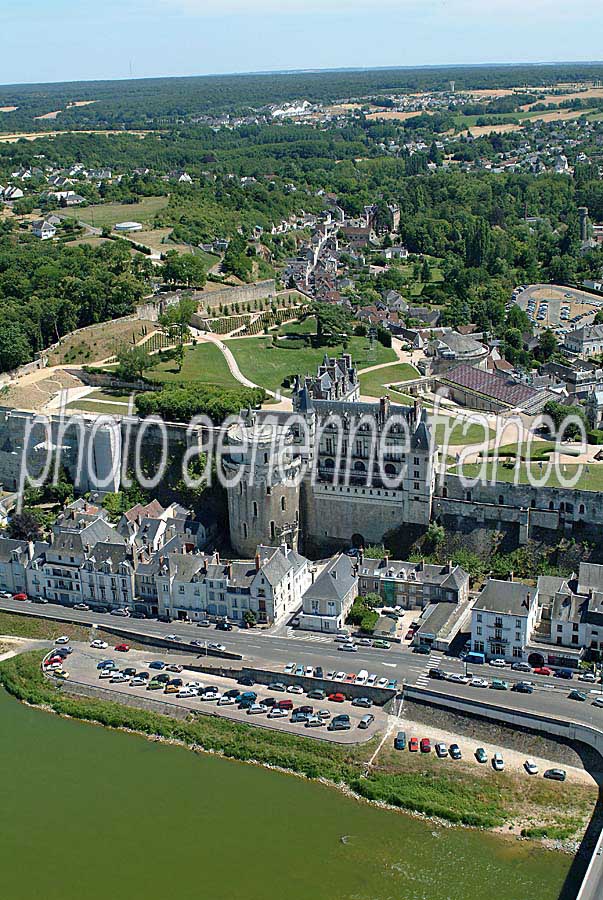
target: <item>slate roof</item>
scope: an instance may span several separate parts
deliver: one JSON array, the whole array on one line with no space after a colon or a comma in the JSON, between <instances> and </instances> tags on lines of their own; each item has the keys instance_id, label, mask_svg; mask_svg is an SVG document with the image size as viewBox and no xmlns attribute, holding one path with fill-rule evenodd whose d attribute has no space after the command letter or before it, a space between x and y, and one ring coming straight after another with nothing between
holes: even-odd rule
<instances>
[{"instance_id":1,"label":"slate roof","mask_svg":"<svg viewBox=\"0 0 603 900\"><path fill-rule=\"evenodd\" d=\"M538 392L529 386L515 381L503 375L495 374L466 365L461 365L439 376L442 382L470 390L491 398L511 407L521 406L536 398Z\"/></svg>"},{"instance_id":2,"label":"slate roof","mask_svg":"<svg viewBox=\"0 0 603 900\"><path fill-rule=\"evenodd\" d=\"M321 600L333 600L342 601L353 587L357 580L353 570L353 564L348 556L341 554L329 562L311 586L305 592L314 599Z\"/></svg>"},{"instance_id":3,"label":"slate roof","mask_svg":"<svg viewBox=\"0 0 603 900\"><path fill-rule=\"evenodd\" d=\"M474 605L474 609L520 617L527 615L537 593L536 589L520 582L513 582L490 579L479 595Z\"/></svg>"}]
</instances>

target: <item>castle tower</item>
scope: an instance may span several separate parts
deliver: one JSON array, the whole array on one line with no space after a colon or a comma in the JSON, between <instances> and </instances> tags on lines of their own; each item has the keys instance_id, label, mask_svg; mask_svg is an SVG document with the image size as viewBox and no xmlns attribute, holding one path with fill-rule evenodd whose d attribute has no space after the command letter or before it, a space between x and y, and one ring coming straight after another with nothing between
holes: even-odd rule
<instances>
[{"instance_id":1,"label":"castle tower","mask_svg":"<svg viewBox=\"0 0 603 900\"><path fill-rule=\"evenodd\" d=\"M228 454L223 463L226 476L233 483L227 489L230 535L230 541L235 552L245 558L253 558L258 544L277 546L283 543L296 550L298 545L299 517L299 478L301 462L295 451L294 436L289 426L281 426L270 414L259 418L249 410L241 421L230 428L227 436Z\"/></svg>"}]
</instances>

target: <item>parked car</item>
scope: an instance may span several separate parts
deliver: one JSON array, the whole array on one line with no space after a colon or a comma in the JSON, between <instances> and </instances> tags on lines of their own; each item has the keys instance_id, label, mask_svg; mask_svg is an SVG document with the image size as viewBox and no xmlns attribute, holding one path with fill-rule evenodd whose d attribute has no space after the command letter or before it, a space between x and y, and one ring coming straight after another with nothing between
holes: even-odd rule
<instances>
[{"instance_id":1,"label":"parked car","mask_svg":"<svg viewBox=\"0 0 603 900\"><path fill-rule=\"evenodd\" d=\"M388 641L378 639L373 641L372 647L377 649L388 650L390 649L390 645Z\"/></svg>"},{"instance_id":2,"label":"parked car","mask_svg":"<svg viewBox=\"0 0 603 900\"><path fill-rule=\"evenodd\" d=\"M293 703L291 699L285 698L286 699L278 700L277 707L286 711L293 709Z\"/></svg>"},{"instance_id":3,"label":"parked car","mask_svg":"<svg viewBox=\"0 0 603 900\"><path fill-rule=\"evenodd\" d=\"M18 601L24 602L28 600L28 596L27 594L22 592L18 592L18 593L13 594L12 599Z\"/></svg>"},{"instance_id":4,"label":"parked car","mask_svg":"<svg viewBox=\"0 0 603 900\"><path fill-rule=\"evenodd\" d=\"M384 677L382 677L378 679L377 686L380 688L386 688L388 684L388 679Z\"/></svg>"},{"instance_id":5,"label":"parked car","mask_svg":"<svg viewBox=\"0 0 603 900\"><path fill-rule=\"evenodd\" d=\"M455 760L460 760L462 757L462 753L458 744L454 743L450 745L449 752L451 758Z\"/></svg>"},{"instance_id":6,"label":"parked car","mask_svg":"<svg viewBox=\"0 0 603 900\"><path fill-rule=\"evenodd\" d=\"M473 677L470 682L470 686L481 688L489 688L490 682L486 679L477 677Z\"/></svg>"},{"instance_id":7,"label":"parked car","mask_svg":"<svg viewBox=\"0 0 603 900\"><path fill-rule=\"evenodd\" d=\"M135 676L130 682L130 686L135 686L139 687L146 686L146 680L139 676Z\"/></svg>"},{"instance_id":8,"label":"parked car","mask_svg":"<svg viewBox=\"0 0 603 900\"><path fill-rule=\"evenodd\" d=\"M101 670L104 669L115 670L119 668L114 660L110 659L107 659L102 661L97 664L97 669Z\"/></svg>"},{"instance_id":9,"label":"parked car","mask_svg":"<svg viewBox=\"0 0 603 900\"><path fill-rule=\"evenodd\" d=\"M224 694L218 701L218 705L221 706L229 705L233 705L237 702L237 698Z\"/></svg>"},{"instance_id":10,"label":"parked car","mask_svg":"<svg viewBox=\"0 0 603 900\"><path fill-rule=\"evenodd\" d=\"M489 661L489 664L491 667L504 668L506 667L506 663L504 659L498 658L494 658Z\"/></svg>"},{"instance_id":11,"label":"parked car","mask_svg":"<svg viewBox=\"0 0 603 900\"><path fill-rule=\"evenodd\" d=\"M320 666L316 666L314 672L314 677L318 679L322 679L324 677L323 668Z\"/></svg>"},{"instance_id":12,"label":"parked car","mask_svg":"<svg viewBox=\"0 0 603 900\"><path fill-rule=\"evenodd\" d=\"M268 708L261 704L255 703L247 708L247 715L266 714Z\"/></svg>"},{"instance_id":13,"label":"parked car","mask_svg":"<svg viewBox=\"0 0 603 900\"><path fill-rule=\"evenodd\" d=\"M316 714L317 715L323 719L327 719L331 718L331 713L329 710L325 709L319 709Z\"/></svg>"},{"instance_id":14,"label":"parked car","mask_svg":"<svg viewBox=\"0 0 603 900\"><path fill-rule=\"evenodd\" d=\"M295 663L289 662L291 663L287 663L284 667L284 672L288 674L292 674L295 670L296 667Z\"/></svg>"},{"instance_id":15,"label":"parked car","mask_svg":"<svg viewBox=\"0 0 603 900\"><path fill-rule=\"evenodd\" d=\"M242 675L237 679L237 683L241 685L251 687L255 684L254 680L251 676L247 675Z\"/></svg>"},{"instance_id":16,"label":"parked car","mask_svg":"<svg viewBox=\"0 0 603 900\"><path fill-rule=\"evenodd\" d=\"M478 747L475 752L475 757L479 764L483 764L487 763L488 757L484 748Z\"/></svg>"},{"instance_id":17,"label":"parked car","mask_svg":"<svg viewBox=\"0 0 603 900\"><path fill-rule=\"evenodd\" d=\"M185 686L179 690L177 696L180 698L190 698L198 696L198 691L194 688L190 688Z\"/></svg>"},{"instance_id":18,"label":"parked car","mask_svg":"<svg viewBox=\"0 0 603 900\"><path fill-rule=\"evenodd\" d=\"M464 684L468 684L470 679L466 676L459 673L452 673L447 676L447 680L453 683Z\"/></svg>"},{"instance_id":19,"label":"parked car","mask_svg":"<svg viewBox=\"0 0 603 900\"><path fill-rule=\"evenodd\" d=\"M269 697L262 700L261 699L261 704L267 708L268 709L272 708L272 707L276 706L277 702L276 698L270 697Z\"/></svg>"},{"instance_id":20,"label":"parked car","mask_svg":"<svg viewBox=\"0 0 603 900\"><path fill-rule=\"evenodd\" d=\"M308 699L324 700L326 697L326 692L320 689L314 689L316 690L309 691L307 695Z\"/></svg>"},{"instance_id":21,"label":"parked car","mask_svg":"<svg viewBox=\"0 0 603 900\"><path fill-rule=\"evenodd\" d=\"M512 690L513 691L526 694L532 694L534 690L534 686L529 682L520 681L513 685Z\"/></svg>"},{"instance_id":22,"label":"parked car","mask_svg":"<svg viewBox=\"0 0 603 900\"><path fill-rule=\"evenodd\" d=\"M279 682L272 682L268 685L268 689L275 692L286 692L286 684Z\"/></svg>"},{"instance_id":23,"label":"parked car","mask_svg":"<svg viewBox=\"0 0 603 900\"><path fill-rule=\"evenodd\" d=\"M596 683L596 677L593 673L589 672L585 672L579 675L579 680L581 681L591 683Z\"/></svg>"},{"instance_id":24,"label":"parked car","mask_svg":"<svg viewBox=\"0 0 603 900\"><path fill-rule=\"evenodd\" d=\"M108 643L104 641L98 639L91 641L90 647L94 649L107 649L108 647Z\"/></svg>"},{"instance_id":25,"label":"parked car","mask_svg":"<svg viewBox=\"0 0 603 900\"><path fill-rule=\"evenodd\" d=\"M165 668L166 664L164 662L157 660L150 662L147 668L152 669L161 670Z\"/></svg>"},{"instance_id":26,"label":"parked car","mask_svg":"<svg viewBox=\"0 0 603 900\"><path fill-rule=\"evenodd\" d=\"M294 711L291 716L290 721L294 724L304 723L309 719L309 715L300 711Z\"/></svg>"},{"instance_id":27,"label":"parked car","mask_svg":"<svg viewBox=\"0 0 603 900\"><path fill-rule=\"evenodd\" d=\"M447 673L442 670L438 668L430 668L428 672L429 677L435 680L447 680Z\"/></svg>"},{"instance_id":28,"label":"parked car","mask_svg":"<svg viewBox=\"0 0 603 900\"><path fill-rule=\"evenodd\" d=\"M129 645L124 643L120 643L114 647L115 651L127 653L130 649Z\"/></svg>"},{"instance_id":29,"label":"parked car","mask_svg":"<svg viewBox=\"0 0 603 900\"><path fill-rule=\"evenodd\" d=\"M288 693L297 694L303 694L303 687L300 685L296 684L292 684L287 687L287 691Z\"/></svg>"},{"instance_id":30,"label":"parked car","mask_svg":"<svg viewBox=\"0 0 603 900\"><path fill-rule=\"evenodd\" d=\"M367 708L372 708L372 700L367 697L357 697L352 700L352 706Z\"/></svg>"},{"instance_id":31,"label":"parked car","mask_svg":"<svg viewBox=\"0 0 603 900\"><path fill-rule=\"evenodd\" d=\"M543 777L552 780L565 781L567 776L565 770L560 769L556 768L552 768L547 770L543 773Z\"/></svg>"},{"instance_id":32,"label":"parked car","mask_svg":"<svg viewBox=\"0 0 603 900\"><path fill-rule=\"evenodd\" d=\"M111 669L102 669L99 674L99 679L112 679L115 673L115 671Z\"/></svg>"},{"instance_id":33,"label":"parked car","mask_svg":"<svg viewBox=\"0 0 603 900\"><path fill-rule=\"evenodd\" d=\"M539 770L535 762L531 759L527 759L524 763L524 768L526 772L530 775L537 775Z\"/></svg>"},{"instance_id":34,"label":"parked car","mask_svg":"<svg viewBox=\"0 0 603 900\"><path fill-rule=\"evenodd\" d=\"M288 717L288 710L281 707L277 704L270 709L268 713L268 718L284 718Z\"/></svg>"},{"instance_id":35,"label":"parked car","mask_svg":"<svg viewBox=\"0 0 603 900\"><path fill-rule=\"evenodd\" d=\"M204 627L202 628L210 627L211 623L209 619L203 619L197 622L197 627Z\"/></svg>"},{"instance_id":36,"label":"parked car","mask_svg":"<svg viewBox=\"0 0 603 900\"><path fill-rule=\"evenodd\" d=\"M340 644L338 648L339 651L348 652L357 652L357 647L354 643L350 643L346 642L347 643Z\"/></svg>"},{"instance_id":37,"label":"parked car","mask_svg":"<svg viewBox=\"0 0 603 900\"><path fill-rule=\"evenodd\" d=\"M227 622L218 622L216 625L216 630L227 631L227 632L232 631L233 627L231 623Z\"/></svg>"},{"instance_id":38,"label":"parked car","mask_svg":"<svg viewBox=\"0 0 603 900\"><path fill-rule=\"evenodd\" d=\"M133 667L127 667L123 669L123 672L126 676L131 677L135 677L137 673L135 668Z\"/></svg>"},{"instance_id":39,"label":"parked car","mask_svg":"<svg viewBox=\"0 0 603 900\"><path fill-rule=\"evenodd\" d=\"M492 759L492 766L495 771L504 771L504 761L501 753L496 752Z\"/></svg>"},{"instance_id":40,"label":"parked car","mask_svg":"<svg viewBox=\"0 0 603 900\"><path fill-rule=\"evenodd\" d=\"M79 603L74 605L74 609L80 611L87 611L91 608L85 603Z\"/></svg>"},{"instance_id":41,"label":"parked car","mask_svg":"<svg viewBox=\"0 0 603 900\"><path fill-rule=\"evenodd\" d=\"M317 715L313 715L308 717L305 724L305 727L320 727L326 724L325 720L321 717Z\"/></svg>"},{"instance_id":42,"label":"parked car","mask_svg":"<svg viewBox=\"0 0 603 900\"><path fill-rule=\"evenodd\" d=\"M518 671L526 673L531 673L531 668L528 663L519 661L513 663L511 667L513 671Z\"/></svg>"},{"instance_id":43,"label":"parked car","mask_svg":"<svg viewBox=\"0 0 603 900\"><path fill-rule=\"evenodd\" d=\"M227 648L223 645L219 643L209 643L208 645L208 649L213 651L220 652L225 652Z\"/></svg>"},{"instance_id":44,"label":"parked car","mask_svg":"<svg viewBox=\"0 0 603 900\"><path fill-rule=\"evenodd\" d=\"M533 668L533 674L544 676L549 676L553 674L552 670L545 666L540 667Z\"/></svg>"},{"instance_id":45,"label":"parked car","mask_svg":"<svg viewBox=\"0 0 603 900\"><path fill-rule=\"evenodd\" d=\"M431 753L431 746L430 739L426 738L422 738L420 742L420 749L421 753Z\"/></svg>"},{"instance_id":46,"label":"parked car","mask_svg":"<svg viewBox=\"0 0 603 900\"><path fill-rule=\"evenodd\" d=\"M341 703L345 702L345 695L339 692L335 692L328 695L328 700L331 702Z\"/></svg>"},{"instance_id":47,"label":"parked car","mask_svg":"<svg viewBox=\"0 0 603 900\"><path fill-rule=\"evenodd\" d=\"M437 742L435 745L435 751L438 758L444 758L448 756L448 748L445 742Z\"/></svg>"},{"instance_id":48,"label":"parked car","mask_svg":"<svg viewBox=\"0 0 603 900\"><path fill-rule=\"evenodd\" d=\"M163 689L164 685L160 682L153 678L147 685L147 690L152 691Z\"/></svg>"},{"instance_id":49,"label":"parked car","mask_svg":"<svg viewBox=\"0 0 603 900\"><path fill-rule=\"evenodd\" d=\"M573 672L568 669L560 669L554 672L554 677L561 679L570 680L573 678Z\"/></svg>"},{"instance_id":50,"label":"parked car","mask_svg":"<svg viewBox=\"0 0 603 900\"><path fill-rule=\"evenodd\" d=\"M55 644L64 645L68 644L70 639L68 636L64 635L55 639Z\"/></svg>"},{"instance_id":51,"label":"parked car","mask_svg":"<svg viewBox=\"0 0 603 900\"><path fill-rule=\"evenodd\" d=\"M361 729L368 729L375 719L374 715L369 713L363 716L357 726Z\"/></svg>"},{"instance_id":52,"label":"parked car","mask_svg":"<svg viewBox=\"0 0 603 900\"><path fill-rule=\"evenodd\" d=\"M413 648L413 652L422 655L430 655L431 651L430 645L423 644L419 644Z\"/></svg>"},{"instance_id":53,"label":"parked car","mask_svg":"<svg viewBox=\"0 0 603 900\"><path fill-rule=\"evenodd\" d=\"M129 617L130 614L128 610L124 608L116 608L118 609L114 609L110 610L110 614L115 616L122 617Z\"/></svg>"},{"instance_id":54,"label":"parked car","mask_svg":"<svg viewBox=\"0 0 603 900\"><path fill-rule=\"evenodd\" d=\"M509 682L499 679L493 679L490 685L491 689L500 690L505 690L505 691L509 689Z\"/></svg>"},{"instance_id":55,"label":"parked car","mask_svg":"<svg viewBox=\"0 0 603 900\"><path fill-rule=\"evenodd\" d=\"M339 730L349 730L351 727L351 723L348 715L341 715L333 718L329 724L328 729L332 731Z\"/></svg>"},{"instance_id":56,"label":"parked car","mask_svg":"<svg viewBox=\"0 0 603 900\"><path fill-rule=\"evenodd\" d=\"M603 707L603 695L599 695L593 700L593 704L592 705L596 707Z\"/></svg>"},{"instance_id":57,"label":"parked car","mask_svg":"<svg viewBox=\"0 0 603 900\"><path fill-rule=\"evenodd\" d=\"M419 748L419 742L417 738L415 737L411 737L409 741L408 746L409 752L418 752Z\"/></svg>"},{"instance_id":58,"label":"parked car","mask_svg":"<svg viewBox=\"0 0 603 900\"><path fill-rule=\"evenodd\" d=\"M404 750L406 747L406 733L403 731L398 732L394 741L394 748L397 750Z\"/></svg>"}]
</instances>

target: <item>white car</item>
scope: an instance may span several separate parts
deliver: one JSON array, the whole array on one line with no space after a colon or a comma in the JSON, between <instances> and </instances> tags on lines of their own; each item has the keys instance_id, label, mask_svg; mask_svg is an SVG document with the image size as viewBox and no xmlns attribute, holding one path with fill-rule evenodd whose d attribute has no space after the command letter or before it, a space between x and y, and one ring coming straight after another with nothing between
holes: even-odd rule
<instances>
[{"instance_id":1,"label":"white car","mask_svg":"<svg viewBox=\"0 0 603 900\"><path fill-rule=\"evenodd\" d=\"M492 760L492 765L495 771L504 771L504 761L502 755L499 753L495 753Z\"/></svg>"},{"instance_id":2,"label":"white car","mask_svg":"<svg viewBox=\"0 0 603 900\"><path fill-rule=\"evenodd\" d=\"M186 683L185 687L187 688L194 689L197 691L204 689L205 685L203 683L196 681L190 681Z\"/></svg>"},{"instance_id":3,"label":"white car","mask_svg":"<svg viewBox=\"0 0 603 900\"><path fill-rule=\"evenodd\" d=\"M325 720L330 718L331 717L331 713L329 710L325 709L319 709L316 713L317 716Z\"/></svg>"},{"instance_id":4,"label":"white car","mask_svg":"<svg viewBox=\"0 0 603 900\"><path fill-rule=\"evenodd\" d=\"M470 683L470 686L481 688L488 688L489 684L488 680L481 678L473 678Z\"/></svg>"},{"instance_id":5,"label":"white car","mask_svg":"<svg viewBox=\"0 0 603 900\"><path fill-rule=\"evenodd\" d=\"M105 669L103 669L99 674L99 679L107 679L112 678L114 674L113 670Z\"/></svg>"},{"instance_id":6,"label":"white car","mask_svg":"<svg viewBox=\"0 0 603 900\"><path fill-rule=\"evenodd\" d=\"M218 701L219 706L231 705L235 705L237 701L236 697L223 695Z\"/></svg>"},{"instance_id":7,"label":"white car","mask_svg":"<svg viewBox=\"0 0 603 900\"><path fill-rule=\"evenodd\" d=\"M535 762L531 759L527 759L524 763L524 768L529 775L537 775L539 771L538 767Z\"/></svg>"},{"instance_id":8,"label":"white car","mask_svg":"<svg viewBox=\"0 0 603 900\"><path fill-rule=\"evenodd\" d=\"M325 725L325 720L321 717L317 715L313 715L305 722L305 727L319 727Z\"/></svg>"},{"instance_id":9,"label":"white car","mask_svg":"<svg viewBox=\"0 0 603 900\"><path fill-rule=\"evenodd\" d=\"M305 676L308 677L313 677L314 673L314 667L312 666L306 666L305 669Z\"/></svg>"},{"instance_id":10,"label":"white car","mask_svg":"<svg viewBox=\"0 0 603 900\"><path fill-rule=\"evenodd\" d=\"M129 677L120 672L112 673L111 682L114 683L120 683L129 682Z\"/></svg>"},{"instance_id":11,"label":"white car","mask_svg":"<svg viewBox=\"0 0 603 900\"><path fill-rule=\"evenodd\" d=\"M282 708L278 707L272 707L268 713L268 718L272 719L275 718L288 718L288 711Z\"/></svg>"},{"instance_id":12,"label":"white car","mask_svg":"<svg viewBox=\"0 0 603 900\"><path fill-rule=\"evenodd\" d=\"M177 642L181 642L182 640L178 635L174 634L168 634L166 637L167 640L169 640Z\"/></svg>"},{"instance_id":13,"label":"white car","mask_svg":"<svg viewBox=\"0 0 603 900\"><path fill-rule=\"evenodd\" d=\"M389 682L387 678L383 677L380 677L377 683L377 686L381 688L387 687L387 686Z\"/></svg>"},{"instance_id":14,"label":"white car","mask_svg":"<svg viewBox=\"0 0 603 900\"><path fill-rule=\"evenodd\" d=\"M290 674L294 672L296 667L296 663L290 662L286 664L284 668L284 672Z\"/></svg>"},{"instance_id":15,"label":"white car","mask_svg":"<svg viewBox=\"0 0 603 900\"><path fill-rule=\"evenodd\" d=\"M289 685L287 688L287 692L295 694L303 694L303 687L300 685L292 684L294 685Z\"/></svg>"},{"instance_id":16,"label":"white car","mask_svg":"<svg viewBox=\"0 0 603 900\"><path fill-rule=\"evenodd\" d=\"M496 658L489 661L489 665L493 667L500 668L504 668L506 667L506 663L504 659Z\"/></svg>"},{"instance_id":17,"label":"white car","mask_svg":"<svg viewBox=\"0 0 603 900\"><path fill-rule=\"evenodd\" d=\"M340 645L338 648L339 651L350 652L357 652L357 648L355 644L346 642L346 643Z\"/></svg>"},{"instance_id":18,"label":"white car","mask_svg":"<svg viewBox=\"0 0 603 900\"><path fill-rule=\"evenodd\" d=\"M448 675L446 680L453 683L465 684L469 684L469 678L466 676L459 673L452 673Z\"/></svg>"},{"instance_id":19,"label":"white car","mask_svg":"<svg viewBox=\"0 0 603 900\"><path fill-rule=\"evenodd\" d=\"M353 639L347 634L339 634L334 637L334 641L340 643L351 641Z\"/></svg>"},{"instance_id":20,"label":"white car","mask_svg":"<svg viewBox=\"0 0 603 900\"><path fill-rule=\"evenodd\" d=\"M266 714L267 708L261 704L255 703L247 709L247 715Z\"/></svg>"},{"instance_id":21,"label":"white car","mask_svg":"<svg viewBox=\"0 0 603 900\"><path fill-rule=\"evenodd\" d=\"M335 673L334 680L337 681L344 681L346 677L346 673L341 671L339 671Z\"/></svg>"},{"instance_id":22,"label":"white car","mask_svg":"<svg viewBox=\"0 0 603 900\"><path fill-rule=\"evenodd\" d=\"M589 672L584 672L579 677L579 681L591 683L596 683L596 677L593 673Z\"/></svg>"},{"instance_id":23,"label":"white car","mask_svg":"<svg viewBox=\"0 0 603 900\"><path fill-rule=\"evenodd\" d=\"M96 639L91 642L90 647L94 649L103 649L103 650L108 648L108 643L104 641Z\"/></svg>"},{"instance_id":24,"label":"white car","mask_svg":"<svg viewBox=\"0 0 603 900\"><path fill-rule=\"evenodd\" d=\"M212 701L219 701L221 697L220 693L216 688L211 690L206 690L198 694L198 695L201 700Z\"/></svg>"},{"instance_id":25,"label":"white car","mask_svg":"<svg viewBox=\"0 0 603 900\"><path fill-rule=\"evenodd\" d=\"M592 705L596 707L603 707L603 695L600 695L594 699Z\"/></svg>"},{"instance_id":26,"label":"white car","mask_svg":"<svg viewBox=\"0 0 603 900\"><path fill-rule=\"evenodd\" d=\"M55 644L68 644L70 640L71 639L67 636L64 635L59 637L55 640Z\"/></svg>"},{"instance_id":27,"label":"white car","mask_svg":"<svg viewBox=\"0 0 603 900\"><path fill-rule=\"evenodd\" d=\"M367 686L374 686L378 677L374 674L369 674L369 676L366 682Z\"/></svg>"},{"instance_id":28,"label":"white car","mask_svg":"<svg viewBox=\"0 0 603 900\"><path fill-rule=\"evenodd\" d=\"M139 687L146 686L147 682L146 680L138 676L135 676L130 682L130 686L134 686Z\"/></svg>"},{"instance_id":29,"label":"white car","mask_svg":"<svg viewBox=\"0 0 603 900\"><path fill-rule=\"evenodd\" d=\"M211 643L209 644L208 645L208 649L220 652L222 652L226 651L226 647L223 645L219 643Z\"/></svg>"},{"instance_id":30,"label":"white car","mask_svg":"<svg viewBox=\"0 0 603 900\"><path fill-rule=\"evenodd\" d=\"M198 696L198 691L192 688L184 687L175 695L179 698L189 698Z\"/></svg>"}]
</instances>

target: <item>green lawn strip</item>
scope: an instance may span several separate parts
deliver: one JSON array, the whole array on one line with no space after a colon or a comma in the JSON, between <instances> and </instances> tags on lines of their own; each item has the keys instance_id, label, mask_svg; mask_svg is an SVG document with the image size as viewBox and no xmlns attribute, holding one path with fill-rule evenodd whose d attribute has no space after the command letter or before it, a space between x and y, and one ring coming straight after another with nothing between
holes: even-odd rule
<instances>
[{"instance_id":1,"label":"green lawn strip","mask_svg":"<svg viewBox=\"0 0 603 900\"><path fill-rule=\"evenodd\" d=\"M275 346L272 337L236 339L226 342L235 357L241 371L245 376L259 385L273 391L282 390L283 380L296 374L314 374L324 358L325 353L332 357L340 356L345 350L341 345L325 347L306 347L288 349ZM366 338L354 337L349 340L348 349L355 363L361 367L396 361L395 351L378 343L375 344L373 360L370 356L369 345Z\"/></svg>"},{"instance_id":2,"label":"green lawn strip","mask_svg":"<svg viewBox=\"0 0 603 900\"><path fill-rule=\"evenodd\" d=\"M283 324L278 329L278 335L281 336L295 335L310 336L316 334L316 319L314 316L310 316L300 322L295 321ZM294 314L292 311L292 317Z\"/></svg>"},{"instance_id":3,"label":"green lawn strip","mask_svg":"<svg viewBox=\"0 0 603 900\"><path fill-rule=\"evenodd\" d=\"M40 640L54 640L60 636L65 635L74 641L88 642L91 635L91 629L86 626L57 622L31 616L6 613L0 613L0 634ZM105 640L111 646L118 642L117 637L99 628L95 630L94 637ZM133 647L138 646L144 650L144 646L128 641L129 645Z\"/></svg>"},{"instance_id":4,"label":"green lawn strip","mask_svg":"<svg viewBox=\"0 0 603 900\"><path fill-rule=\"evenodd\" d=\"M201 343L186 350L183 365L181 371L177 370L176 362L170 359L163 361L156 367L146 373L148 380L169 384L188 384L195 382L229 388L237 388L241 385L231 374L225 359L219 348L210 343Z\"/></svg>"},{"instance_id":5,"label":"green lawn strip","mask_svg":"<svg viewBox=\"0 0 603 900\"><path fill-rule=\"evenodd\" d=\"M67 405L66 409L74 412L78 411L109 415L128 415L128 407L122 404L98 403L91 401L81 400L83 401L74 401Z\"/></svg>"},{"instance_id":6,"label":"green lawn strip","mask_svg":"<svg viewBox=\"0 0 603 900\"><path fill-rule=\"evenodd\" d=\"M360 374L360 388L362 396L367 396L378 398L384 395L385 385L411 380L420 377L418 372L412 365L405 363L397 363L387 367Z\"/></svg>"},{"instance_id":7,"label":"green lawn strip","mask_svg":"<svg viewBox=\"0 0 603 900\"><path fill-rule=\"evenodd\" d=\"M131 395L120 391L112 391L108 389L97 389L86 395L83 399L87 401L106 400L110 402L114 402L125 403L129 402Z\"/></svg>"},{"instance_id":8,"label":"green lawn strip","mask_svg":"<svg viewBox=\"0 0 603 900\"><path fill-rule=\"evenodd\" d=\"M555 443L548 441L539 441L530 443L501 445L499 448L492 448L484 454L488 457L493 457L515 459L519 456L520 460L528 460L537 461L547 459L557 448ZM563 455L576 456L580 454L581 450L573 447L563 447L558 449Z\"/></svg>"},{"instance_id":9,"label":"green lawn strip","mask_svg":"<svg viewBox=\"0 0 603 900\"><path fill-rule=\"evenodd\" d=\"M185 721L107 701L71 697L42 677L39 667L42 654L34 651L0 663L0 681L12 695L31 704L51 707L55 712L117 728L126 728L145 734L181 741L190 747L223 753L226 757L281 767L312 778L320 777L337 784L346 784L368 799L383 800L401 808L439 816L453 822L492 828L505 823L508 814L498 786L485 786L482 779L464 772L458 777L436 773L426 776L424 772L376 772L366 779L361 776L369 757L375 749L376 739L360 747L338 745L280 732L257 728L216 716L201 716Z\"/></svg>"},{"instance_id":10,"label":"green lawn strip","mask_svg":"<svg viewBox=\"0 0 603 900\"><path fill-rule=\"evenodd\" d=\"M487 482L491 482L495 476L495 481L501 483L514 483L517 476L519 484L529 484L529 472L531 468L532 479L537 484L545 478L549 463L543 460L538 462L521 462L518 468L519 472L518 477L515 463L506 464L500 460L497 465L492 462L488 462L484 465L477 463L467 463L462 467L463 473L460 468L455 469L457 474L462 474L469 479L474 478L484 470ZM560 463L559 469L564 479L571 480L579 468L583 473L571 489L597 492L603 490L603 465L592 464L586 465L566 464ZM554 463L546 481L541 486L557 488L565 486L559 480Z\"/></svg>"}]
</instances>

